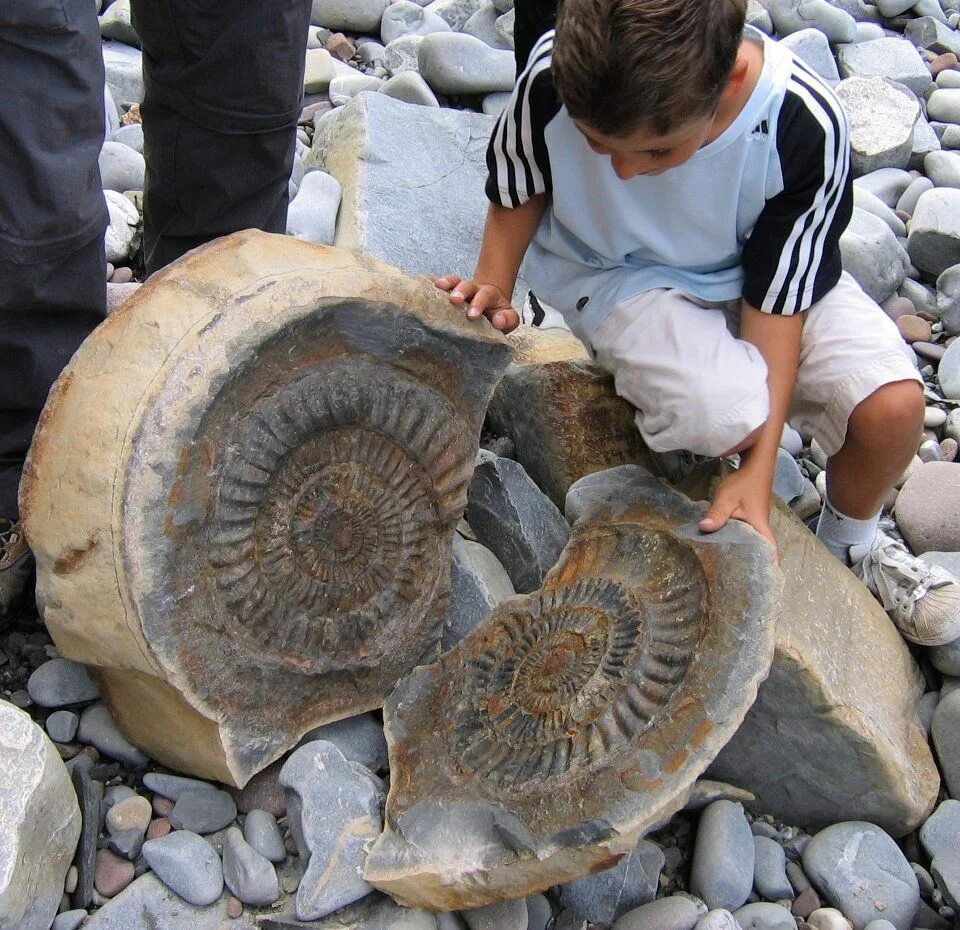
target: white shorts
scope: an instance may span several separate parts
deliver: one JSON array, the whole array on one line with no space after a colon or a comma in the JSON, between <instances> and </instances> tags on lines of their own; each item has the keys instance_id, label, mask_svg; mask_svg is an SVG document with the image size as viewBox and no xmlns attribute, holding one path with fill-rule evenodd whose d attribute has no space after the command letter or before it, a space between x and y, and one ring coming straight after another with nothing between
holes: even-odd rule
<instances>
[{"instance_id":1,"label":"white shorts","mask_svg":"<svg viewBox=\"0 0 960 930\"><path fill-rule=\"evenodd\" d=\"M591 349L598 363L613 374L617 392L637 408L636 422L646 444L655 452L681 449L715 457L735 448L765 421L770 413L766 365L757 348L737 336L740 302L710 303L673 289L656 289L617 304L595 332ZM834 289L805 312L798 375L788 422L806 437L815 437L829 457L843 445L849 418L855 407L885 384L907 380L922 381L911 354L894 323L846 272Z\"/></svg>"}]
</instances>

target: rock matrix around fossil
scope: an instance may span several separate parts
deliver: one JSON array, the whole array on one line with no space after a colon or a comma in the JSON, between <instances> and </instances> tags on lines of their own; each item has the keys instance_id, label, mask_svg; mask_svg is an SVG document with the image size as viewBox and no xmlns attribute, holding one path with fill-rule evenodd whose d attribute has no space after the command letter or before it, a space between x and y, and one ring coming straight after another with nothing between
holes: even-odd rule
<instances>
[{"instance_id":1,"label":"rock matrix around fossil","mask_svg":"<svg viewBox=\"0 0 960 930\"><path fill-rule=\"evenodd\" d=\"M379 707L399 677L435 657L448 608L451 537L464 508L484 410L509 354L503 339L485 323L470 323L429 283L363 257L250 230L207 245L156 275L81 347L51 394L27 469L21 509L38 563L38 598L60 654L88 665L124 734L153 758L177 769L240 786L320 724Z\"/></svg>"},{"instance_id":2,"label":"rock matrix around fossil","mask_svg":"<svg viewBox=\"0 0 960 930\"><path fill-rule=\"evenodd\" d=\"M404 904L438 910L465 908L520 897L610 866L634 847L642 833L684 805L695 781L742 720L771 661L780 578L771 549L741 523L708 538L695 529L702 511L655 479L627 474L614 504L604 497L585 502L570 541L539 592L505 601L458 646L432 665L419 668L397 687L384 709L392 773L385 832L370 852L363 877Z\"/></svg>"}]
</instances>

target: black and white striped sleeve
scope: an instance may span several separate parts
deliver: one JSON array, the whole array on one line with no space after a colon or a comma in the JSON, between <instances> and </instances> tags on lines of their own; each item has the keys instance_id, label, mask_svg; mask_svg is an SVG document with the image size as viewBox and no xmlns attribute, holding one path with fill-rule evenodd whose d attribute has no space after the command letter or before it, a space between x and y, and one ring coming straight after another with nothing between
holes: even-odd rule
<instances>
[{"instance_id":1,"label":"black and white striped sleeve","mask_svg":"<svg viewBox=\"0 0 960 930\"><path fill-rule=\"evenodd\" d=\"M487 149L488 178L486 184L486 195L493 204L509 207L518 207L537 194L549 193L552 188L549 156L544 134L547 125L561 108L552 84L550 65L554 34L552 30L544 34L532 49L526 68L521 72L510 98L495 127Z\"/></svg>"},{"instance_id":2,"label":"black and white striped sleeve","mask_svg":"<svg viewBox=\"0 0 960 930\"><path fill-rule=\"evenodd\" d=\"M796 65L779 115L776 142L783 178L783 192L768 200L743 250L742 261L744 273L743 298L753 307L772 314L789 315L807 310L838 283L842 269L839 240L851 217L853 200L848 127L843 110L833 94L801 64Z\"/></svg>"}]
</instances>

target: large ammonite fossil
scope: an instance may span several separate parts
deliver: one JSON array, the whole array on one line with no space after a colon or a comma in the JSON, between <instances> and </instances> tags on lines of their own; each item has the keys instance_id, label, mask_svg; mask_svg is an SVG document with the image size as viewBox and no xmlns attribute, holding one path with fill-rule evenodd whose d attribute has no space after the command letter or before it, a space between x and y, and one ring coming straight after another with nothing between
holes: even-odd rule
<instances>
[{"instance_id":1,"label":"large ammonite fossil","mask_svg":"<svg viewBox=\"0 0 960 930\"><path fill-rule=\"evenodd\" d=\"M128 736L155 758L175 768L241 785L316 725L378 707L400 677L438 655L439 634L447 612L452 533L463 512L486 403L509 357L504 339L485 323L471 323L429 283L355 254L248 231L219 241L190 254L156 276L84 343L51 394L29 461L22 508L38 564L38 591L47 624L62 654L91 665L111 709Z\"/></svg>"},{"instance_id":2,"label":"large ammonite fossil","mask_svg":"<svg viewBox=\"0 0 960 930\"><path fill-rule=\"evenodd\" d=\"M701 509L639 469L628 467L586 478L578 486L582 512L568 544L540 592L507 600L460 644L431 665L417 669L399 685L385 706L392 784L386 809L387 829L371 851L364 878L406 905L439 910L467 908L538 891L612 865L642 834L683 806L696 780L740 725L771 665L781 577L771 548L752 530L736 522L711 537L697 532ZM599 490L591 500L591 481Z\"/></svg>"}]
</instances>

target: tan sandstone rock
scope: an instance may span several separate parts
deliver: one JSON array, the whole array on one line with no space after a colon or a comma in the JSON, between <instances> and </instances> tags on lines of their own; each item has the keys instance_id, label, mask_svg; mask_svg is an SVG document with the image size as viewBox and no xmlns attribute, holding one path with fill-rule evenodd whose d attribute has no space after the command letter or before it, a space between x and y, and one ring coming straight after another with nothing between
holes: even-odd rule
<instances>
[{"instance_id":1,"label":"tan sandstone rock","mask_svg":"<svg viewBox=\"0 0 960 930\"><path fill-rule=\"evenodd\" d=\"M636 426L632 406L616 395L611 375L592 363L582 343L570 333L521 327L509 336L515 356L492 399L488 414L493 431L511 438L515 447L515 457L553 502L562 508L568 488L581 477L629 462L654 467Z\"/></svg>"},{"instance_id":2,"label":"tan sandstone rock","mask_svg":"<svg viewBox=\"0 0 960 930\"><path fill-rule=\"evenodd\" d=\"M451 537L464 508L484 410L509 354L504 339L486 323L470 323L431 284L362 256L248 230L198 249L155 276L90 336L51 392L28 462L20 500L28 537L38 560L38 602L61 654L90 665L114 717L127 736L155 759L180 770L241 786L313 727L380 706L398 678L435 656L448 603Z\"/></svg>"},{"instance_id":3,"label":"tan sandstone rock","mask_svg":"<svg viewBox=\"0 0 960 930\"><path fill-rule=\"evenodd\" d=\"M710 774L752 791L757 797L753 808L813 830L839 821L860 820L876 823L896 837L915 829L933 809L939 788L939 775L918 717L918 703L923 691L921 676L910 652L888 617L866 588L782 505L773 512L773 528L780 545L785 585L773 667L742 727L711 766Z\"/></svg>"},{"instance_id":4,"label":"tan sandstone rock","mask_svg":"<svg viewBox=\"0 0 960 930\"><path fill-rule=\"evenodd\" d=\"M527 895L611 866L649 829L684 806L698 778L742 720L771 661L781 580L769 545L742 523L709 538L696 532L702 509L638 469L624 476L614 502L608 499L609 482L593 501L581 491L581 514L568 544L539 592L509 599L435 664L418 668L400 683L384 707L392 777L384 833L370 851L363 878L405 905L433 910L463 909Z\"/></svg>"}]
</instances>

